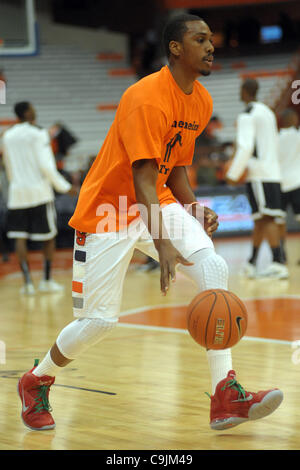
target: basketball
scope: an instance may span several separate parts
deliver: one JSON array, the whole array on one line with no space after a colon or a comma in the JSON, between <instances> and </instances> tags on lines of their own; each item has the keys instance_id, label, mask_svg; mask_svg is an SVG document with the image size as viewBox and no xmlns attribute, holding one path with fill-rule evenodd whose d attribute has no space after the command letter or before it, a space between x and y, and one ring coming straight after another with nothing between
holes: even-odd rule
<instances>
[{"instance_id":1,"label":"basketball","mask_svg":"<svg viewBox=\"0 0 300 470\"><path fill-rule=\"evenodd\" d=\"M245 306L241 300L232 292L220 289L202 291L195 297L189 305L187 311L187 328L193 339L199 344L207 349L211 349L216 350L230 348L237 344L244 335L247 328L247 311Z\"/></svg>"},{"instance_id":2,"label":"basketball","mask_svg":"<svg viewBox=\"0 0 300 470\"><path fill-rule=\"evenodd\" d=\"M244 184L246 181L248 174L248 172L247 167L242 174L237 182L239 184ZM232 163L232 160L227 160L229 161L225 162L223 169L224 173L225 178L226 176L226 175L230 168Z\"/></svg>"}]
</instances>

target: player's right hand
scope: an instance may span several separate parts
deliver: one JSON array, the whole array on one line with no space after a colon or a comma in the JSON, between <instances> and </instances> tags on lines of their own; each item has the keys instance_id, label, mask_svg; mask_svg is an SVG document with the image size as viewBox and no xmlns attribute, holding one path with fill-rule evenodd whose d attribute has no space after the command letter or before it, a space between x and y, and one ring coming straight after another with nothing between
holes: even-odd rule
<instances>
[{"instance_id":1,"label":"player's right hand","mask_svg":"<svg viewBox=\"0 0 300 470\"><path fill-rule=\"evenodd\" d=\"M181 254L172 244L169 240L162 240L156 247L159 254L159 257L161 273L160 279L161 291L163 295L166 295L169 288L170 278L174 283L176 279L176 264L180 263L186 266L190 266L194 264L185 259Z\"/></svg>"}]
</instances>

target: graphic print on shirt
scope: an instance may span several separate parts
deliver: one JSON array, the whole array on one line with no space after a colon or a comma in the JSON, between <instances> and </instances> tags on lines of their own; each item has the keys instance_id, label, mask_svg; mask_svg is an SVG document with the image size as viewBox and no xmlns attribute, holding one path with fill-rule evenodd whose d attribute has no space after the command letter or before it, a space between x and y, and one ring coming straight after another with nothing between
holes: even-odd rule
<instances>
[{"instance_id":1,"label":"graphic print on shirt","mask_svg":"<svg viewBox=\"0 0 300 470\"><path fill-rule=\"evenodd\" d=\"M168 141L166 148L166 150L163 162L168 163L171 155L172 150L176 145L178 142L181 147L182 145L182 138L181 131L177 133ZM166 175L168 174L169 168L165 165L161 164L160 166L159 173Z\"/></svg>"}]
</instances>

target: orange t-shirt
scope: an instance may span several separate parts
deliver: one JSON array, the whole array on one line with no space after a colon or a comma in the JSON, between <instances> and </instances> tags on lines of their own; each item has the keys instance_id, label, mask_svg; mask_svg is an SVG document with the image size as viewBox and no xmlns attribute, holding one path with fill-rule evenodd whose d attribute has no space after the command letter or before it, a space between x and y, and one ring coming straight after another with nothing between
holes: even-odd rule
<instances>
[{"instance_id":1,"label":"orange t-shirt","mask_svg":"<svg viewBox=\"0 0 300 470\"><path fill-rule=\"evenodd\" d=\"M168 67L164 66L160 71L147 76L128 88L121 98L114 121L98 154L82 185L76 209L68 224L80 232L97 233L118 231L124 228L138 216L132 170L132 162L142 159L156 159L159 170L156 189L160 205L176 202L171 190L166 187L166 182L174 166L182 166L191 165L193 159L195 140L207 125L211 116L213 107L212 99L209 93L198 81L194 82L193 92L187 96L176 83Z\"/></svg>"}]
</instances>

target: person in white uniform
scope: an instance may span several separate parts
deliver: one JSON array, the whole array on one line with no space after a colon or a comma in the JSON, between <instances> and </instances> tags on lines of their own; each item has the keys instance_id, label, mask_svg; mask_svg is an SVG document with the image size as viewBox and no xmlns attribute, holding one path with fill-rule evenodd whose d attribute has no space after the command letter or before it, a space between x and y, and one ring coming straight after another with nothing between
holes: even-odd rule
<instances>
[{"instance_id":1,"label":"person in white uniform","mask_svg":"<svg viewBox=\"0 0 300 470\"><path fill-rule=\"evenodd\" d=\"M14 110L19 122L7 130L3 137L3 150L4 164L9 183L8 198L7 234L8 238L15 239L15 247L25 283L20 292L29 295L36 293L29 269L27 247L27 240L43 242L44 266L44 275L39 285L39 291L50 292L59 291L63 288L51 278L51 265L55 249L55 238L57 231L53 188L60 193L73 192L72 185L57 171L54 156L51 148L49 135L46 129L41 129L35 125L36 114L33 106L28 102L20 102L15 105Z\"/></svg>"},{"instance_id":2,"label":"person in white uniform","mask_svg":"<svg viewBox=\"0 0 300 470\"><path fill-rule=\"evenodd\" d=\"M254 221L254 229L252 237L253 248L251 257L245 267L245 275L251 278L257 277L256 263L261 243L266 238L272 252L272 262L258 276L279 279L287 279L289 274L285 263L280 244L280 231L276 219L285 215L282 209L280 184L281 180L278 144L278 132L276 118L272 110L263 103L256 101L256 97L258 89L258 82L254 79L247 78L241 85L241 99L247 106L244 112L239 115L237 121L236 150L232 164L226 176L228 183L235 185L247 167L248 173L246 185L248 196L252 211L252 217Z\"/></svg>"},{"instance_id":3,"label":"person in white uniform","mask_svg":"<svg viewBox=\"0 0 300 470\"><path fill-rule=\"evenodd\" d=\"M296 111L291 108L287 108L282 114L280 118L279 147L279 160L280 164L282 181L281 182L282 208L285 212L289 206L293 211L295 219L300 223L300 142L299 117ZM281 222L281 239L284 248L286 234L286 223L285 219L282 219L278 222Z\"/></svg>"}]
</instances>

